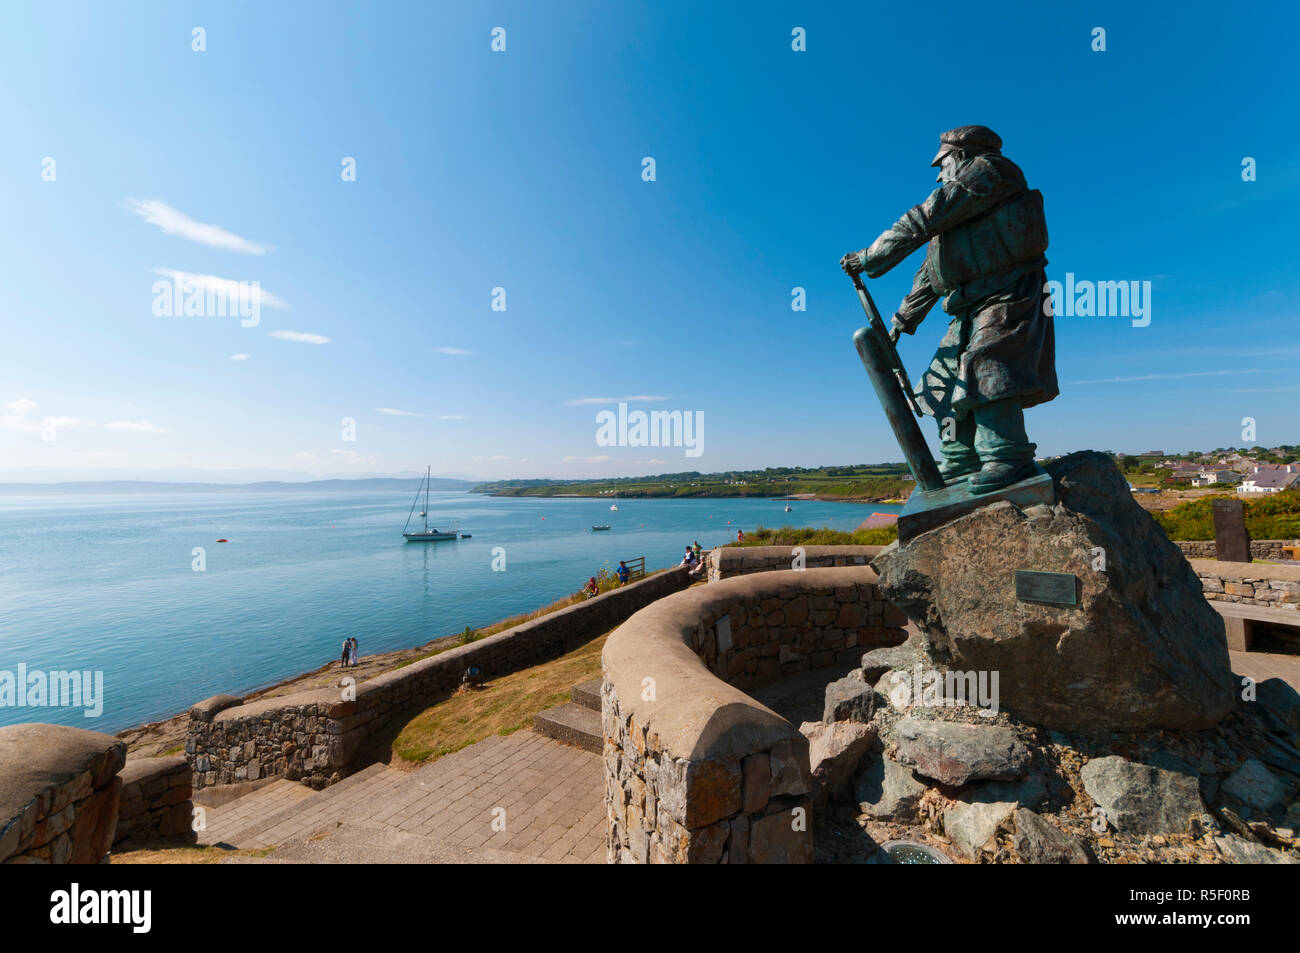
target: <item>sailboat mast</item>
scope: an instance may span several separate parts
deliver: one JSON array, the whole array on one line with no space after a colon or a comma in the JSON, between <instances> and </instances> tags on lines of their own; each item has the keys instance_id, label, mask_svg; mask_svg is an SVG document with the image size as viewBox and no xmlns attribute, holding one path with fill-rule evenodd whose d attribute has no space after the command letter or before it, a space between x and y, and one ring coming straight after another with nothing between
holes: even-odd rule
<instances>
[{"instance_id":1,"label":"sailboat mast","mask_svg":"<svg viewBox=\"0 0 1300 953\"><path fill-rule=\"evenodd\" d=\"M425 526L425 532L428 533L428 520L427 516L428 510L429 480L431 471L431 467L427 467L426 470L425 495L426 499L425 514L425 518L424 522Z\"/></svg>"}]
</instances>

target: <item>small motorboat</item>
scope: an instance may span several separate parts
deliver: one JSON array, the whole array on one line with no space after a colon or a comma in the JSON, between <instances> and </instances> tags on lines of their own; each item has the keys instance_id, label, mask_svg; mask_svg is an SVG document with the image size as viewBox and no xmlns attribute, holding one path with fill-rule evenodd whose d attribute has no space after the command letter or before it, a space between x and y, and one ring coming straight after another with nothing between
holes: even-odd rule
<instances>
[{"instance_id":1,"label":"small motorboat","mask_svg":"<svg viewBox=\"0 0 1300 953\"><path fill-rule=\"evenodd\" d=\"M592 532L599 531L607 531L611 529L611 525L592 525Z\"/></svg>"}]
</instances>

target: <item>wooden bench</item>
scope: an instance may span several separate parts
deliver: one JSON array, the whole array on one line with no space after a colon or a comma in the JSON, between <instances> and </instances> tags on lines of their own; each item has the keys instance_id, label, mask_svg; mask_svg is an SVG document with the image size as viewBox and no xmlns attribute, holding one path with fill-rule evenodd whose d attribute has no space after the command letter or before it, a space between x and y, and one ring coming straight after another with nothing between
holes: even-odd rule
<instances>
[{"instance_id":1,"label":"wooden bench","mask_svg":"<svg viewBox=\"0 0 1300 953\"><path fill-rule=\"evenodd\" d=\"M1264 606L1213 600L1208 602L1223 617L1228 648L1233 651L1249 651L1253 636L1253 623L1258 622L1291 626L1300 629L1300 611L1281 609Z\"/></svg>"}]
</instances>

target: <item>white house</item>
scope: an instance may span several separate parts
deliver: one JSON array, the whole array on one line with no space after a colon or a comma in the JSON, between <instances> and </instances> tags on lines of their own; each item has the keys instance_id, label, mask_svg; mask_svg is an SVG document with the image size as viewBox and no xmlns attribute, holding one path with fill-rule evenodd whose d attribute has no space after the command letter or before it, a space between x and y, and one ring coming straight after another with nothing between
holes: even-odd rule
<instances>
[{"instance_id":1,"label":"white house","mask_svg":"<svg viewBox=\"0 0 1300 953\"><path fill-rule=\"evenodd\" d=\"M1300 485L1300 473L1292 473L1276 470L1269 470L1254 473L1246 477L1237 489L1239 495L1275 493L1294 488Z\"/></svg>"},{"instance_id":2,"label":"white house","mask_svg":"<svg viewBox=\"0 0 1300 953\"><path fill-rule=\"evenodd\" d=\"M1206 487L1217 483L1236 484L1243 479L1241 474L1229 469L1212 469L1206 468L1199 471L1192 481L1192 485L1196 487Z\"/></svg>"}]
</instances>

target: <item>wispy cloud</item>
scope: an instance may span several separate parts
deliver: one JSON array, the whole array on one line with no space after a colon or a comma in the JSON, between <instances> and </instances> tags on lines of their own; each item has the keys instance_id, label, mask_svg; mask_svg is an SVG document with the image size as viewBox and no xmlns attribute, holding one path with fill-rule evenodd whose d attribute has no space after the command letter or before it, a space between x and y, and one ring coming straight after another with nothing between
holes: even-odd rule
<instances>
[{"instance_id":1,"label":"wispy cloud","mask_svg":"<svg viewBox=\"0 0 1300 953\"><path fill-rule=\"evenodd\" d=\"M644 402L660 402L668 400L668 396L644 395L612 398L594 397L571 400L565 402L565 406L581 406L602 404Z\"/></svg>"},{"instance_id":2,"label":"wispy cloud","mask_svg":"<svg viewBox=\"0 0 1300 953\"><path fill-rule=\"evenodd\" d=\"M28 398L18 398L3 405L6 412L0 415L0 429L30 432L51 428L62 429L78 427L83 425L94 426L92 421L83 421L79 418L66 416L48 416L38 419L29 415L38 407L36 402Z\"/></svg>"},{"instance_id":3,"label":"wispy cloud","mask_svg":"<svg viewBox=\"0 0 1300 953\"><path fill-rule=\"evenodd\" d=\"M318 456L312 453L305 451L300 451L295 454L295 458L303 461L314 462L319 460Z\"/></svg>"},{"instance_id":4,"label":"wispy cloud","mask_svg":"<svg viewBox=\"0 0 1300 953\"><path fill-rule=\"evenodd\" d=\"M1068 382L1067 386L1075 385L1121 383L1155 380L1164 380L1216 376L1222 376L1264 373L1257 369L1241 369L1237 370L1222 370L1168 374L1153 374L1125 377L1116 377L1099 379L1083 380Z\"/></svg>"},{"instance_id":5,"label":"wispy cloud","mask_svg":"<svg viewBox=\"0 0 1300 953\"><path fill-rule=\"evenodd\" d=\"M126 207L149 223L158 227L165 233L214 247L245 254L262 255L270 251L269 247L238 236L217 225L197 222L184 213L158 200L141 200L127 199Z\"/></svg>"},{"instance_id":6,"label":"wispy cloud","mask_svg":"<svg viewBox=\"0 0 1300 953\"><path fill-rule=\"evenodd\" d=\"M472 355L472 351L460 348L440 346L432 348L433 352L449 355L463 356L468 355Z\"/></svg>"},{"instance_id":7,"label":"wispy cloud","mask_svg":"<svg viewBox=\"0 0 1300 953\"><path fill-rule=\"evenodd\" d=\"M153 273L169 278L175 283L182 286L187 294L202 290L205 296L209 293L220 295L228 302L245 300L254 305L268 307L281 310L289 310L288 304L280 298L258 285L212 275L200 274L159 267L154 267Z\"/></svg>"},{"instance_id":8,"label":"wispy cloud","mask_svg":"<svg viewBox=\"0 0 1300 953\"><path fill-rule=\"evenodd\" d=\"M391 408L377 408L376 410L380 413L393 416L410 417L423 417L428 416L424 414Z\"/></svg>"},{"instance_id":9,"label":"wispy cloud","mask_svg":"<svg viewBox=\"0 0 1300 953\"><path fill-rule=\"evenodd\" d=\"M331 339L324 336L312 333L289 331L273 331L269 332L271 337L302 343L319 344L331 343Z\"/></svg>"},{"instance_id":10,"label":"wispy cloud","mask_svg":"<svg viewBox=\"0 0 1300 953\"><path fill-rule=\"evenodd\" d=\"M460 420L464 419L464 415L440 415L439 419L446 420Z\"/></svg>"},{"instance_id":11,"label":"wispy cloud","mask_svg":"<svg viewBox=\"0 0 1300 953\"><path fill-rule=\"evenodd\" d=\"M247 360L251 358L251 354L245 353L238 353L230 356L230 360L238 361L242 361Z\"/></svg>"},{"instance_id":12,"label":"wispy cloud","mask_svg":"<svg viewBox=\"0 0 1300 953\"><path fill-rule=\"evenodd\" d=\"M562 462L573 462L600 463L609 462L612 458L607 455L598 455L600 456L585 457L567 456L562 458Z\"/></svg>"},{"instance_id":13,"label":"wispy cloud","mask_svg":"<svg viewBox=\"0 0 1300 953\"><path fill-rule=\"evenodd\" d=\"M158 426L149 421L115 421L109 422L104 425L106 429L151 433L169 433L168 428Z\"/></svg>"}]
</instances>

